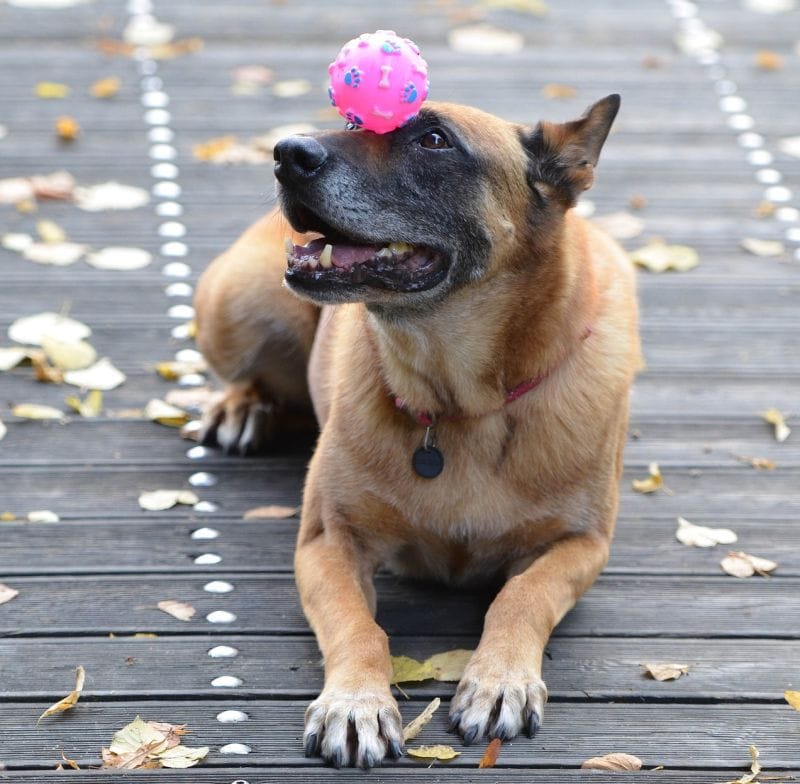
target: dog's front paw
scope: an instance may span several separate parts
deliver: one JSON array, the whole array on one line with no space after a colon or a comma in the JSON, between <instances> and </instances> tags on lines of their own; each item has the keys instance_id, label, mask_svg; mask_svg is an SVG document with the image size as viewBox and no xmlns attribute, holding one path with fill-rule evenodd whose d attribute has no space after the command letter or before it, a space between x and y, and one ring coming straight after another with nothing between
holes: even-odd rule
<instances>
[{"instance_id":1,"label":"dog's front paw","mask_svg":"<svg viewBox=\"0 0 800 784\"><path fill-rule=\"evenodd\" d=\"M487 735L505 740L513 738L524 730L530 738L535 734L541 723L548 692L543 681L532 672L510 666L505 668L502 661L496 660L484 664L474 660L466 668L450 706L450 730L460 733L466 746Z\"/></svg>"},{"instance_id":2,"label":"dog's front paw","mask_svg":"<svg viewBox=\"0 0 800 784\"><path fill-rule=\"evenodd\" d=\"M208 446L220 446L229 454L249 455L258 452L266 446L270 439L274 430L275 413L272 405L262 399L257 390L251 385L231 385L211 399L204 412L202 428L199 439L202 444Z\"/></svg>"},{"instance_id":3,"label":"dog's front paw","mask_svg":"<svg viewBox=\"0 0 800 784\"><path fill-rule=\"evenodd\" d=\"M306 756L320 755L338 768L350 765L369 768L379 765L387 754L396 760L403 754L403 733L401 717L396 704L387 687L385 690L347 690L327 687L316 700L310 704L305 715L304 745Z\"/></svg>"}]
</instances>

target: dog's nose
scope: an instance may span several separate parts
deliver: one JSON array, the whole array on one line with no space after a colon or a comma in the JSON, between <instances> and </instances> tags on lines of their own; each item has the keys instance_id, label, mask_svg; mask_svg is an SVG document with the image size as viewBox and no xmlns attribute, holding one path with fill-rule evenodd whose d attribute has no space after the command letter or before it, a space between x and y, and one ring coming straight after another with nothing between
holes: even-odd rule
<instances>
[{"instance_id":1,"label":"dog's nose","mask_svg":"<svg viewBox=\"0 0 800 784\"><path fill-rule=\"evenodd\" d=\"M328 154L324 147L315 139L310 136L289 136L274 146L275 173L277 178L282 182L291 179L306 179L314 176L327 160Z\"/></svg>"}]
</instances>

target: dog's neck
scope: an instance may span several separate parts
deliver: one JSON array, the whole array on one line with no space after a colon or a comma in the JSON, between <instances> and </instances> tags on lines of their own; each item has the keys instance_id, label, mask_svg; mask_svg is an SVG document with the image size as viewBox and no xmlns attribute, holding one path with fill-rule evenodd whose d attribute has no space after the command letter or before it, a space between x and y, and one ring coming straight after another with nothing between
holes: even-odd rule
<instances>
[{"instance_id":1,"label":"dog's neck","mask_svg":"<svg viewBox=\"0 0 800 784\"><path fill-rule=\"evenodd\" d=\"M577 261L585 256L576 248L564 248L563 243L556 243L556 249L544 258L530 258L522 265L500 271L484 281L463 287L426 314L392 321L372 313L368 316L379 356L381 371L389 393L401 397L409 410L442 416L479 416L502 406L509 391L527 380L553 372L580 344L594 316L595 283L591 269L576 269ZM563 237L565 242L586 242L582 225Z\"/></svg>"}]
</instances>

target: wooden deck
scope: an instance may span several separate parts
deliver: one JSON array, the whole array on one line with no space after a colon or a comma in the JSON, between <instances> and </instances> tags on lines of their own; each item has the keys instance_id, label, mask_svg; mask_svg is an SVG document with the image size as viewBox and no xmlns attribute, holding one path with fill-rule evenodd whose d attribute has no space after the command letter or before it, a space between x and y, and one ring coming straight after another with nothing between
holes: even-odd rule
<instances>
[{"instance_id":1,"label":"wooden deck","mask_svg":"<svg viewBox=\"0 0 800 784\"><path fill-rule=\"evenodd\" d=\"M0 614L0 781L49 781L63 753L85 769L99 766L100 748L134 716L191 725L192 743L213 749L198 769L135 773L134 781L211 784L357 780L361 772L330 770L301 756L302 712L321 685L320 657L298 606L290 570L296 520L244 521L243 511L263 503L299 505L308 443L257 459L191 458L174 430L122 415L173 388L152 367L192 344L170 334L182 320L168 317L167 308L190 300L164 294L169 283L188 282L273 201L271 166L214 166L192 158L192 144L229 132L245 138L289 121L331 125L320 84L339 43L364 30L392 27L417 40L431 66L434 98L468 102L518 121L569 118L603 94L621 92L624 105L590 196L600 215L627 208L630 197L645 196L645 235L626 243L633 249L651 235L698 248L702 263L690 273L639 276L647 368L636 384L616 543L604 575L556 631L544 669L551 696L541 734L506 744L494 771L476 770L484 744L462 749L446 731L444 706L421 738L426 743L454 743L463 753L454 762L428 765L408 759L369 774L372 782L612 782L618 777L577 770L586 757L622 750L640 756L646 770L624 780L693 784L735 779L749 768L748 743L758 746L767 774L800 772L800 717L783 702L782 692L800 688L800 443L797 432L779 445L758 413L770 405L800 415L800 222L786 211L761 220L753 216L768 187L758 169L775 169L792 192L777 208L800 207L800 160L778 152L778 139L800 134L797 98L800 87L800 10L765 16L733 2L552 1L548 18L494 9L485 13L491 23L523 33L527 46L517 54L478 58L450 51L446 32L481 4L440 0L415 3L152 0L157 18L176 25L178 38L202 37L203 51L159 63L153 76L163 80L174 140L188 256L162 258L157 199L136 211L87 213L63 202L42 202L35 217L0 205L0 232L33 231L36 218L53 218L79 243L144 247L156 255L152 266L137 272L104 272L80 263L67 268L41 267L0 249L0 329L22 315L62 309L93 327L92 343L128 375L127 383L105 396L106 414L61 424L15 420L6 404L36 401L61 407L69 388L32 382L29 368L0 374L1 417L9 431L0 445L0 512L56 511L59 523L0 522L0 580L20 591ZM0 121L9 131L0 142L0 178L67 169L84 185L113 180L150 189L155 185L142 94L159 86L142 82L142 62L99 53L92 40L118 37L132 14L148 10L145 0L99 0L67 10L31 10L0 3ZM489 596L426 589L381 576L379 613L395 652L416 656L475 645ZM724 575L717 564L728 548L686 548L674 539L677 516L737 530L741 549L780 562L774 577L742 580ZM255 63L270 66L278 79L309 79L315 89L299 98L232 95L230 68ZM182 507L155 514L138 509L138 494L159 487L185 488L195 471L211 472L218 483L196 489L214 512ZM716 70L673 46L681 15L693 10L724 38ZM86 692L75 710L34 726L40 711L69 691L77 664L87 668ZM750 115L775 163L753 166L731 114ZM447 700L454 686L425 682L399 701L408 720L435 694ZM646 680L641 661L688 662L691 674L673 683ZM756 258L738 246L744 236L784 240L788 249L781 258ZM658 460L670 493L636 494L629 483ZM58 144L51 127L61 113L78 118L84 133L72 146ZM88 96L90 82L110 74L122 78L120 95L104 103ZM68 83L73 95L62 101L35 99L32 87L42 80ZM167 598L191 602L197 618L183 623L155 609ZM758 49L771 49L786 58L783 70L763 72L752 65ZM540 94L548 81L575 85L577 98L552 102ZM748 103L740 112L725 112L717 103L731 88ZM188 278L167 278L161 269L170 260L190 264ZM756 470L736 456L774 458L775 471ZM242 710L248 720L226 724L216 718L222 710ZM117 781L109 772L64 773L98 782ZM228 581L235 589L220 595L203 589L212 580ZM220 609L236 615L231 623L210 623L206 616ZM211 685L221 674L241 678L238 689ZM211 658L215 644L235 647L236 658ZM203 526L219 532L212 541L191 538ZM249 746L247 755L220 752L232 742ZM204 552L221 556L216 566L194 563Z\"/></svg>"}]
</instances>

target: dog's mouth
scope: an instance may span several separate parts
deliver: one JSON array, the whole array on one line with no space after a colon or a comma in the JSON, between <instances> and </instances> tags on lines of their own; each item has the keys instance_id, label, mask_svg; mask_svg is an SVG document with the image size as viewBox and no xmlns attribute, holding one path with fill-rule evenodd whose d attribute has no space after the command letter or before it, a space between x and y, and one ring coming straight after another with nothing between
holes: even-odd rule
<instances>
[{"instance_id":1,"label":"dog's mouth","mask_svg":"<svg viewBox=\"0 0 800 784\"><path fill-rule=\"evenodd\" d=\"M402 242L388 242L384 244L350 244L346 241L341 242L323 237L311 241L305 246L294 245L287 237L286 243L287 267L286 277L289 282L298 284L305 288L325 288L341 286L368 286L396 292L416 292L430 289L443 280L447 273L447 256L434 248Z\"/></svg>"}]
</instances>

